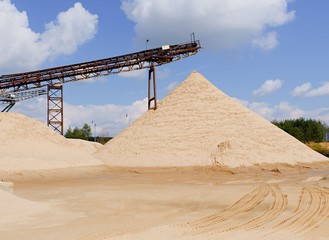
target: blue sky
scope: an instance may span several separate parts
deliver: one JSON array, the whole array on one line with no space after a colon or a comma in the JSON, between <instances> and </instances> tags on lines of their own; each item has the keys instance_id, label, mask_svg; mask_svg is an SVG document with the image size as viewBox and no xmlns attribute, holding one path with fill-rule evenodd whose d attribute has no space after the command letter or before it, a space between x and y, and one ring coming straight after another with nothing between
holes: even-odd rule
<instances>
[{"instance_id":1,"label":"blue sky","mask_svg":"<svg viewBox=\"0 0 329 240\"><path fill-rule=\"evenodd\" d=\"M2 56L0 62L0 75L4 74L52 67L116 56L145 49L145 40L149 39L149 48L189 41L189 34L194 31L203 48L197 55L158 68L158 94L160 99L169 93L172 88L184 80L192 70L196 70L202 74L217 87L249 108L269 120L302 117L319 119L329 123L329 109L327 102L329 91L329 70L328 66L329 46L328 13L329 1L275 0L130 0L117 1L99 0L72 1L68 0L49 1L35 0L0 0L0 52ZM79 126L85 123L96 122L98 135L115 135L144 112L147 107L147 71L136 71L128 74L110 76L72 83L64 85L64 108L65 128ZM40 97L17 104L12 110L46 122L46 98Z\"/></svg>"}]
</instances>

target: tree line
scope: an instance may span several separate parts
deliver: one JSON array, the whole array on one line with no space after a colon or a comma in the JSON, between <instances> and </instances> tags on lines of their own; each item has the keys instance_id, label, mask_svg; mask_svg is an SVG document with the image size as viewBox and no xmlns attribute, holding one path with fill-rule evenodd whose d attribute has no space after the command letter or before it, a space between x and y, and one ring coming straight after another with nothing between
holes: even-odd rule
<instances>
[{"instance_id":1,"label":"tree line","mask_svg":"<svg viewBox=\"0 0 329 240\"><path fill-rule=\"evenodd\" d=\"M102 136L92 136L92 131L90 125L89 126L86 122L81 128L76 127L72 129L71 127L68 128L64 136L67 138L80 139L90 141L96 141L102 144L104 144L111 139L112 139L112 137Z\"/></svg>"},{"instance_id":2,"label":"tree line","mask_svg":"<svg viewBox=\"0 0 329 240\"><path fill-rule=\"evenodd\" d=\"M272 121L272 123L286 132L293 136L300 141L304 143L316 142L316 143L324 141L325 135L325 134L328 130L328 126L323 122L318 120L310 119L299 118L297 119L289 119L278 121L276 120Z\"/></svg>"},{"instance_id":3,"label":"tree line","mask_svg":"<svg viewBox=\"0 0 329 240\"><path fill-rule=\"evenodd\" d=\"M288 119L279 121L275 120L272 123L294 137L300 141L304 143L309 143L313 142L318 143L324 141L325 133L329 131L328 125L321 121L312 119L299 118L297 119ZM110 137L96 137L96 140L92 135L92 131L90 126L86 122L81 129L77 127L73 128L69 127L64 136L67 138L73 138L86 140L93 141L97 140L99 142L103 144L112 138Z\"/></svg>"}]
</instances>

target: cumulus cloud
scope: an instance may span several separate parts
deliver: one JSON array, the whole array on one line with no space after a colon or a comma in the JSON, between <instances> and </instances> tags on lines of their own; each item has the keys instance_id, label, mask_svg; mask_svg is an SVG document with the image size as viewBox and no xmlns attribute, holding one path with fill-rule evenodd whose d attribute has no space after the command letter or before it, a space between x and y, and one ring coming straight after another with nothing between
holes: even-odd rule
<instances>
[{"instance_id":1,"label":"cumulus cloud","mask_svg":"<svg viewBox=\"0 0 329 240\"><path fill-rule=\"evenodd\" d=\"M315 97L329 95L329 82L323 82L320 87L312 89L312 87L310 83L305 83L299 86L295 87L291 93L294 96L298 96Z\"/></svg>"},{"instance_id":2,"label":"cumulus cloud","mask_svg":"<svg viewBox=\"0 0 329 240\"><path fill-rule=\"evenodd\" d=\"M323 82L321 86L315 89L311 90L307 92L306 91L306 96L310 97L314 97L319 96L329 95L329 82Z\"/></svg>"},{"instance_id":3,"label":"cumulus cloud","mask_svg":"<svg viewBox=\"0 0 329 240\"><path fill-rule=\"evenodd\" d=\"M277 34L273 29L289 22L295 18L295 12L287 10L289 0L266 0L262 1L256 0L206 0L202 1L196 0L165 0L161 1L145 0L123 0L121 7L129 19L135 23L136 40L140 43L144 43L146 39L150 39L150 44L169 44L186 41L191 32L195 32L197 37L205 48L217 50L235 48L248 44L267 50L272 49L278 45Z\"/></svg>"},{"instance_id":4,"label":"cumulus cloud","mask_svg":"<svg viewBox=\"0 0 329 240\"><path fill-rule=\"evenodd\" d=\"M275 113L274 118L277 119L281 118L282 120L282 116L286 116L283 118L291 118L293 119L302 117L305 115L305 111L301 109L298 107L292 105L285 101L283 101L278 104L274 106L274 111Z\"/></svg>"},{"instance_id":5,"label":"cumulus cloud","mask_svg":"<svg viewBox=\"0 0 329 240\"><path fill-rule=\"evenodd\" d=\"M118 74L120 77L133 79L140 80L144 80L148 79L148 74L149 69L145 68L143 69L142 69L134 71L123 72ZM158 68L156 70L156 79L159 79L168 77L170 74L170 70L167 68L162 69Z\"/></svg>"},{"instance_id":6,"label":"cumulus cloud","mask_svg":"<svg viewBox=\"0 0 329 240\"><path fill-rule=\"evenodd\" d=\"M116 105L112 104L102 105L78 105L64 104L65 112L65 116L64 114L66 128L70 126L73 127L78 126L82 126L83 123L90 123L93 121L97 125L96 129L99 134L104 133L111 134L112 136L117 134L133 122L144 113L147 111L147 97L141 100L137 100L130 105Z\"/></svg>"},{"instance_id":7,"label":"cumulus cloud","mask_svg":"<svg viewBox=\"0 0 329 240\"><path fill-rule=\"evenodd\" d=\"M46 25L46 30L41 36L41 43L47 46L50 56L56 56L62 54L71 54L76 51L78 47L87 41L93 38L95 34L98 21L98 16L90 13L78 2L71 8L64 12L59 13L56 20L51 22Z\"/></svg>"},{"instance_id":8,"label":"cumulus cloud","mask_svg":"<svg viewBox=\"0 0 329 240\"><path fill-rule=\"evenodd\" d=\"M309 112L309 117L313 119L318 119L327 123L328 125L329 121L329 108L318 108L320 109L316 109Z\"/></svg>"},{"instance_id":9,"label":"cumulus cloud","mask_svg":"<svg viewBox=\"0 0 329 240\"><path fill-rule=\"evenodd\" d=\"M141 80L145 80L148 76L148 72L147 71L149 70L145 69L141 69L136 71L123 72L118 75L121 77L135 79Z\"/></svg>"},{"instance_id":10,"label":"cumulus cloud","mask_svg":"<svg viewBox=\"0 0 329 240\"><path fill-rule=\"evenodd\" d=\"M307 112L297 106L292 105L290 104L286 101L279 102L278 104L272 105L268 103L264 102L255 102L243 100L238 100L239 102L254 112L260 115L266 119L270 121L275 119L279 120L286 119L291 119L303 117L309 115Z\"/></svg>"},{"instance_id":11,"label":"cumulus cloud","mask_svg":"<svg viewBox=\"0 0 329 240\"><path fill-rule=\"evenodd\" d=\"M253 96L263 96L273 92L281 88L283 83L283 81L278 79L274 79L276 80L269 80L265 81L265 83L258 89L253 91Z\"/></svg>"},{"instance_id":12,"label":"cumulus cloud","mask_svg":"<svg viewBox=\"0 0 329 240\"><path fill-rule=\"evenodd\" d=\"M33 31L30 27L27 13L24 11L20 12L10 0L0 0L0 29L1 33L0 44L0 50L1 54L0 63L0 74L34 69L38 67L47 60L62 55L71 54L76 51L78 47L94 37L97 29L98 19L97 15L93 15L84 8L81 3L77 3L67 11L59 13L55 21L46 24L44 32L40 33Z\"/></svg>"},{"instance_id":13,"label":"cumulus cloud","mask_svg":"<svg viewBox=\"0 0 329 240\"><path fill-rule=\"evenodd\" d=\"M271 117L273 110L268 106L270 105L264 102L254 102L240 99L236 98L232 98L235 100L239 102L243 105L251 110L256 113L267 119L268 119Z\"/></svg>"},{"instance_id":14,"label":"cumulus cloud","mask_svg":"<svg viewBox=\"0 0 329 240\"><path fill-rule=\"evenodd\" d=\"M311 83L307 82L309 83L305 83L299 86L295 87L291 93L294 96L300 96L304 94L310 90L311 88Z\"/></svg>"},{"instance_id":15,"label":"cumulus cloud","mask_svg":"<svg viewBox=\"0 0 329 240\"><path fill-rule=\"evenodd\" d=\"M147 98L135 101L129 105L116 105L112 104L102 105L75 105L64 103L64 129L65 131L70 127L82 127L84 123L91 125L96 122L96 135L103 136L113 136L117 134L147 111ZM20 113L38 120L46 124L47 114L47 98L43 96L37 98L17 103L12 110L12 111Z\"/></svg>"},{"instance_id":16,"label":"cumulus cloud","mask_svg":"<svg viewBox=\"0 0 329 240\"><path fill-rule=\"evenodd\" d=\"M265 35L257 38L256 38L252 41L252 45L261 49L266 50L270 50L274 48L278 45L277 34L276 32L270 32Z\"/></svg>"}]
</instances>

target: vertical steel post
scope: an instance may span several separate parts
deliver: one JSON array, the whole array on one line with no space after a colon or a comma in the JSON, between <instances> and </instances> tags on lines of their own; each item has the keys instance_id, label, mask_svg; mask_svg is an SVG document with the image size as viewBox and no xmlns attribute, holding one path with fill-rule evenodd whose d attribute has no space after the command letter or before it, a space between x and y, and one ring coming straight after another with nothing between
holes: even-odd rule
<instances>
[{"instance_id":1,"label":"vertical steel post","mask_svg":"<svg viewBox=\"0 0 329 240\"><path fill-rule=\"evenodd\" d=\"M149 110L152 109L156 110L157 109L157 105L156 88L156 71L154 66L151 66L149 70L148 85L148 108ZM151 90L153 84L153 97L151 94ZM153 103L153 108L152 105L152 101Z\"/></svg>"},{"instance_id":2,"label":"vertical steel post","mask_svg":"<svg viewBox=\"0 0 329 240\"><path fill-rule=\"evenodd\" d=\"M63 129L64 131L63 124L63 86L61 85L49 85L48 88L48 114L47 125L49 126L62 135L63 135Z\"/></svg>"}]
</instances>

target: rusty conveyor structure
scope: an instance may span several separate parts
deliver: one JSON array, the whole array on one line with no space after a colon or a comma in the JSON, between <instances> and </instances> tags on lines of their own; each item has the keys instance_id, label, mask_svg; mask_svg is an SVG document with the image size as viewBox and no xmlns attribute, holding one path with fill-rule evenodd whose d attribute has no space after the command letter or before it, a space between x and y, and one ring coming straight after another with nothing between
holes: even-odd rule
<instances>
[{"instance_id":1,"label":"rusty conveyor structure","mask_svg":"<svg viewBox=\"0 0 329 240\"><path fill-rule=\"evenodd\" d=\"M63 84L65 83L88 79L103 76L142 69L149 68L148 81L148 108L153 110L157 108L155 67L182 59L196 54L201 47L199 41L195 40L193 35L191 42L174 45L167 45L157 48L142 51L119 56L92 61L63 66L15 74L0 75L0 102L7 103L12 106L5 109L9 111L15 102L20 100L15 97L17 93L30 92L36 89L45 89L41 92L34 92L35 95L48 94L48 125L63 135ZM12 96L8 100L8 96Z\"/></svg>"},{"instance_id":2,"label":"rusty conveyor structure","mask_svg":"<svg viewBox=\"0 0 329 240\"><path fill-rule=\"evenodd\" d=\"M34 89L30 90L24 91L12 93L0 94L0 103L4 104L8 104L7 105L1 112L7 112L18 102L33 98L43 95L47 94L47 91L44 89Z\"/></svg>"}]
</instances>

